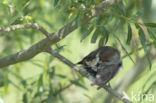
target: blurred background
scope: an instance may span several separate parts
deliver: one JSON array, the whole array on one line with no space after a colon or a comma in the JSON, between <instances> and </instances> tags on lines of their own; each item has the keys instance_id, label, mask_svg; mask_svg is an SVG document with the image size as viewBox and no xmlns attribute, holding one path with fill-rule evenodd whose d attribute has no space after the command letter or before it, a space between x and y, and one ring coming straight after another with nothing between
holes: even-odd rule
<instances>
[{"instance_id":1,"label":"blurred background","mask_svg":"<svg viewBox=\"0 0 156 103\"><path fill-rule=\"evenodd\" d=\"M111 86L120 93L126 96L134 103L156 103L156 100L152 100L152 95L156 97L156 71L155 69L156 65L155 61L156 57L155 46L156 48L156 0L123 0L117 5L115 5L102 15L96 17L87 24L78 28L64 39L52 46L54 50L67 58L74 63L76 63L91 52L99 47L106 45L115 47L120 51L123 58L123 68L114 79L111 80ZM0 69L0 103L73 103L121 103L118 100L103 89L97 90L97 86L91 87L91 81L90 81L76 72L56 58L46 53L41 53L30 60L19 63ZM23 24L31 22L40 24L50 32L55 32L71 21L75 20L76 23L79 23L85 15L89 15L93 7L104 0L0 0L0 27L6 27L17 24ZM36 30L30 29L20 29L8 33L4 32L0 33L0 58L28 48L32 45L46 37L43 34ZM132 95L136 95L133 100Z\"/></svg>"}]
</instances>

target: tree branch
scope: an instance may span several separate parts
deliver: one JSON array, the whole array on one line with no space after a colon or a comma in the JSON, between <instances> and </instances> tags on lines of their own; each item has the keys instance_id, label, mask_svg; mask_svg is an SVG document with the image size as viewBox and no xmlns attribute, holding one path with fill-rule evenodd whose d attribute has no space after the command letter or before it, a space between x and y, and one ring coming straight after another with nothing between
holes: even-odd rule
<instances>
[{"instance_id":1,"label":"tree branch","mask_svg":"<svg viewBox=\"0 0 156 103\"><path fill-rule=\"evenodd\" d=\"M79 24L79 25L74 21L71 22L63 27L58 31L54 33L48 33L45 29L38 25L29 24L21 25L17 25L6 28L1 28L0 31L7 32L9 32L13 30L25 28L32 28L40 30L41 32L47 36L49 37L47 38L46 38L33 45L29 48L26 50L21 51L11 55L5 57L1 57L0 60L0 68L1 68L24 61L28 60L32 58L43 51L46 48L51 46L51 45L56 43L64 38L70 33L76 29L80 26L84 25L90 21L90 20L96 16L101 14L105 12L104 11L108 10L112 5L116 4L121 0L106 0L94 7L92 11L92 15L91 17L85 16ZM100 9L100 13L99 11Z\"/></svg>"},{"instance_id":2,"label":"tree branch","mask_svg":"<svg viewBox=\"0 0 156 103\"><path fill-rule=\"evenodd\" d=\"M2 34L4 32L9 32L19 29L30 29L28 28L36 29L43 33L43 35L44 33L47 38L50 34L45 30L47 29L45 29L41 26L39 24L33 23L28 23L26 24L19 24L8 27L5 28L1 27L0 28L0 34Z\"/></svg>"},{"instance_id":3,"label":"tree branch","mask_svg":"<svg viewBox=\"0 0 156 103\"><path fill-rule=\"evenodd\" d=\"M78 66L74 64L66 58L63 56L59 54L55 51L54 51L50 48L46 49L46 51L50 54L54 56L64 63L68 65L70 67L74 69L80 73L82 75L87 77L88 72L84 69L82 67L78 67ZM120 100L125 103L131 103L131 101L130 101L126 98L114 90L109 86L104 86L103 88L111 94L116 97Z\"/></svg>"}]
</instances>

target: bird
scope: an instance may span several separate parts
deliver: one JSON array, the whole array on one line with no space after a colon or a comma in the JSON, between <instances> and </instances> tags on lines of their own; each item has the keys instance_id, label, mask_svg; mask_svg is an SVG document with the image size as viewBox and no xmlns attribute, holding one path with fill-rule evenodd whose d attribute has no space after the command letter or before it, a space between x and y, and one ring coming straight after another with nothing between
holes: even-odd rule
<instances>
[{"instance_id":1,"label":"bird","mask_svg":"<svg viewBox=\"0 0 156 103\"><path fill-rule=\"evenodd\" d=\"M102 47L101 47L93 51L85 57L79 62L76 64L81 64L83 67L88 73L87 77L93 82L91 85L92 86L96 85L100 86L97 88L99 89L106 85L117 73L122 67L122 60L120 54L120 53L117 49L110 46L104 46Z\"/></svg>"}]
</instances>

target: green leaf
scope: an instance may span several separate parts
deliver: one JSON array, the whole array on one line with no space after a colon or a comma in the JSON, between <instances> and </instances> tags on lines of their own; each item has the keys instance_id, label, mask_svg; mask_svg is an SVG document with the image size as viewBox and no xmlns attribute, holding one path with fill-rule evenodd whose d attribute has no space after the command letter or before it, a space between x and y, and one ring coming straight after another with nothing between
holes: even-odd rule
<instances>
[{"instance_id":1,"label":"green leaf","mask_svg":"<svg viewBox=\"0 0 156 103\"><path fill-rule=\"evenodd\" d=\"M139 38L142 45L145 53L147 54L147 58L149 63L149 67L151 70L152 65L149 55L149 51L147 49L147 44L146 46L147 42L144 32L141 27L137 24L135 24L137 29L139 30Z\"/></svg>"},{"instance_id":2,"label":"green leaf","mask_svg":"<svg viewBox=\"0 0 156 103\"><path fill-rule=\"evenodd\" d=\"M94 26L91 26L82 36L81 38L81 42L94 30Z\"/></svg>"},{"instance_id":3,"label":"green leaf","mask_svg":"<svg viewBox=\"0 0 156 103\"><path fill-rule=\"evenodd\" d=\"M141 27L137 24L136 23L136 27L139 31L139 38L142 45L145 51L147 51L146 44L146 39L143 31Z\"/></svg>"},{"instance_id":4,"label":"green leaf","mask_svg":"<svg viewBox=\"0 0 156 103\"><path fill-rule=\"evenodd\" d=\"M155 28L156 27L156 23L144 23L145 26Z\"/></svg>"},{"instance_id":5,"label":"green leaf","mask_svg":"<svg viewBox=\"0 0 156 103\"><path fill-rule=\"evenodd\" d=\"M111 33L113 34L113 35L117 40L120 44L122 48L128 56L133 63L135 64L135 63L132 58L128 52L125 48L120 40L114 33L117 29L118 28L120 23L120 19L117 19L117 21Z\"/></svg>"},{"instance_id":6,"label":"green leaf","mask_svg":"<svg viewBox=\"0 0 156 103\"><path fill-rule=\"evenodd\" d=\"M88 90L87 86L86 88L85 85L80 83L80 82L76 80L77 81L73 80L71 80L69 81L73 84L86 90Z\"/></svg>"},{"instance_id":7,"label":"green leaf","mask_svg":"<svg viewBox=\"0 0 156 103\"><path fill-rule=\"evenodd\" d=\"M103 30L102 35L104 35L105 39L104 43L105 45L108 41L110 32L104 27Z\"/></svg>"},{"instance_id":8,"label":"green leaf","mask_svg":"<svg viewBox=\"0 0 156 103\"><path fill-rule=\"evenodd\" d=\"M64 50L64 47L67 45L61 45L58 43L56 43L55 47L56 45L56 47L55 51L60 52Z\"/></svg>"},{"instance_id":9,"label":"green leaf","mask_svg":"<svg viewBox=\"0 0 156 103\"><path fill-rule=\"evenodd\" d=\"M104 43L106 46L106 42L107 43L109 38L109 34L106 34Z\"/></svg>"},{"instance_id":10,"label":"green leaf","mask_svg":"<svg viewBox=\"0 0 156 103\"><path fill-rule=\"evenodd\" d=\"M120 19L117 19L113 29L113 32L117 31L118 28L120 24Z\"/></svg>"},{"instance_id":11,"label":"green leaf","mask_svg":"<svg viewBox=\"0 0 156 103\"><path fill-rule=\"evenodd\" d=\"M26 2L22 9L23 10L30 5L31 1L32 0L30 0Z\"/></svg>"},{"instance_id":12,"label":"green leaf","mask_svg":"<svg viewBox=\"0 0 156 103\"><path fill-rule=\"evenodd\" d=\"M136 12L136 14L132 16L133 19L137 19L137 18L142 16L144 12L144 9L140 9L140 10Z\"/></svg>"},{"instance_id":13,"label":"green leaf","mask_svg":"<svg viewBox=\"0 0 156 103\"><path fill-rule=\"evenodd\" d=\"M50 101L54 99L53 96L54 91L53 90L51 82L49 85L50 90L49 91L48 97L46 101L46 103L51 103L53 101Z\"/></svg>"},{"instance_id":14,"label":"green leaf","mask_svg":"<svg viewBox=\"0 0 156 103\"><path fill-rule=\"evenodd\" d=\"M148 82L152 82L148 80L153 80L154 79L156 75L155 76L156 72L152 72L152 73L147 79L142 87L143 90L147 89L146 88L150 83Z\"/></svg>"},{"instance_id":15,"label":"green leaf","mask_svg":"<svg viewBox=\"0 0 156 103\"><path fill-rule=\"evenodd\" d=\"M123 45L118 37L113 33L113 36L117 39L120 44L122 48L128 56L133 63L135 64L134 60L132 58L126 49Z\"/></svg>"},{"instance_id":16,"label":"green leaf","mask_svg":"<svg viewBox=\"0 0 156 103\"><path fill-rule=\"evenodd\" d=\"M149 35L152 39L156 40L156 36L152 31L152 30L148 28L147 30L148 30Z\"/></svg>"},{"instance_id":17,"label":"green leaf","mask_svg":"<svg viewBox=\"0 0 156 103\"><path fill-rule=\"evenodd\" d=\"M55 75L55 66L52 66L49 72L49 75L51 79L53 79Z\"/></svg>"},{"instance_id":18,"label":"green leaf","mask_svg":"<svg viewBox=\"0 0 156 103\"><path fill-rule=\"evenodd\" d=\"M22 90L18 84L15 84L15 82L10 80L9 79L9 84L13 85L13 86L17 88L15 89ZM4 84L3 82L2 85ZM1 83L0 85L1 87Z\"/></svg>"},{"instance_id":19,"label":"green leaf","mask_svg":"<svg viewBox=\"0 0 156 103\"><path fill-rule=\"evenodd\" d=\"M60 74L56 74L56 76L57 76L64 79L68 77L65 75Z\"/></svg>"},{"instance_id":20,"label":"green leaf","mask_svg":"<svg viewBox=\"0 0 156 103\"><path fill-rule=\"evenodd\" d=\"M23 101L24 103L28 103L28 101L27 94L25 92L23 95Z\"/></svg>"},{"instance_id":21,"label":"green leaf","mask_svg":"<svg viewBox=\"0 0 156 103\"><path fill-rule=\"evenodd\" d=\"M20 16L18 15L13 17L9 20L9 25L12 25L16 20L20 19Z\"/></svg>"},{"instance_id":22,"label":"green leaf","mask_svg":"<svg viewBox=\"0 0 156 103\"><path fill-rule=\"evenodd\" d=\"M128 44L129 45L132 38L132 30L130 24L128 22L128 34L126 44Z\"/></svg>"},{"instance_id":23,"label":"green leaf","mask_svg":"<svg viewBox=\"0 0 156 103\"><path fill-rule=\"evenodd\" d=\"M93 34L93 35L91 39L91 43L95 43L98 37L99 33L100 32L98 28L97 28Z\"/></svg>"},{"instance_id":24,"label":"green leaf","mask_svg":"<svg viewBox=\"0 0 156 103\"><path fill-rule=\"evenodd\" d=\"M37 96L41 96L41 93L40 92L36 92L33 97L34 98L39 97Z\"/></svg>"},{"instance_id":25,"label":"green leaf","mask_svg":"<svg viewBox=\"0 0 156 103\"><path fill-rule=\"evenodd\" d=\"M65 102L64 95L62 97L62 94L60 93L58 94L59 98L62 102L62 103L68 103L66 102ZM50 103L51 103L51 102L50 101Z\"/></svg>"},{"instance_id":26,"label":"green leaf","mask_svg":"<svg viewBox=\"0 0 156 103\"><path fill-rule=\"evenodd\" d=\"M106 24L111 22L113 18L114 17L110 14L105 20L104 18L104 23L102 24Z\"/></svg>"},{"instance_id":27,"label":"green leaf","mask_svg":"<svg viewBox=\"0 0 156 103\"><path fill-rule=\"evenodd\" d=\"M22 80L21 83L25 89L27 86L27 81L26 80Z\"/></svg>"},{"instance_id":28,"label":"green leaf","mask_svg":"<svg viewBox=\"0 0 156 103\"><path fill-rule=\"evenodd\" d=\"M83 76L78 72L75 72L76 76L77 75L79 82L84 83L85 83Z\"/></svg>"},{"instance_id":29,"label":"green leaf","mask_svg":"<svg viewBox=\"0 0 156 103\"><path fill-rule=\"evenodd\" d=\"M149 93L151 89L156 87L156 82L155 80L145 92L144 90L144 94L145 94Z\"/></svg>"},{"instance_id":30,"label":"green leaf","mask_svg":"<svg viewBox=\"0 0 156 103\"><path fill-rule=\"evenodd\" d=\"M59 0L54 0L54 7L58 5L56 4L58 4Z\"/></svg>"},{"instance_id":31,"label":"green leaf","mask_svg":"<svg viewBox=\"0 0 156 103\"><path fill-rule=\"evenodd\" d=\"M151 39L153 39L154 46L156 49L156 36L152 31L150 28L147 28L148 33Z\"/></svg>"},{"instance_id":32,"label":"green leaf","mask_svg":"<svg viewBox=\"0 0 156 103\"><path fill-rule=\"evenodd\" d=\"M108 41L109 37L109 32L105 27L103 28L102 29L102 36L99 41L99 45L97 46L102 47L104 44L105 46Z\"/></svg>"},{"instance_id":33,"label":"green leaf","mask_svg":"<svg viewBox=\"0 0 156 103\"><path fill-rule=\"evenodd\" d=\"M98 45L98 47L102 47L104 43L105 39L104 35L103 37L100 38Z\"/></svg>"},{"instance_id":34,"label":"green leaf","mask_svg":"<svg viewBox=\"0 0 156 103\"><path fill-rule=\"evenodd\" d=\"M135 64L134 60L132 58L128 52L119 39L118 37L118 40L120 44L122 47L122 48L126 53L132 62Z\"/></svg>"},{"instance_id":35,"label":"green leaf","mask_svg":"<svg viewBox=\"0 0 156 103\"><path fill-rule=\"evenodd\" d=\"M32 60L30 60L30 64L31 63L36 66L40 68L44 68L42 67L44 66L39 63Z\"/></svg>"},{"instance_id":36,"label":"green leaf","mask_svg":"<svg viewBox=\"0 0 156 103\"><path fill-rule=\"evenodd\" d=\"M123 3L124 2L120 2L119 4L121 9L122 9L123 14L126 15L126 9Z\"/></svg>"},{"instance_id":37,"label":"green leaf","mask_svg":"<svg viewBox=\"0 0 156 103\"><path fill-rule=\"evenodd\" d=\"M43 86L43 81L42 83L43 75L41 74L38 80L37 89L39 91L40 91L40 87Z\"/></svg>"},{"instance_id":38,"label":"green leaf","mask_svg":"<svg viewBox=\"0 0 156 103\"><path fill-rule=\"evenodd\" d=\"M79 27L81 26L82 21L85 14L84 15L84 11L80 11L77 15L79 15L77 17L77 21L76 21Z\"/></svg>"}]
</instances>

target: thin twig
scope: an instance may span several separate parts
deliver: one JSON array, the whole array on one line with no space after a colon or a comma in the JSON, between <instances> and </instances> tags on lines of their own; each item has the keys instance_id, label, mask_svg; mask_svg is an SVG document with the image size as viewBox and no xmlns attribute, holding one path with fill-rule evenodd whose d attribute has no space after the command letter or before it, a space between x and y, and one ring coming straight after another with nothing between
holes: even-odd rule
<instances>
[{"instance_id":1,"label":"thin twig","mask_svg":"<svg viewBox=\"0 0 156 103\"><path fill-rule=\"evenodd\" d=\"M43 35L44 33L46 37L49 37L50 33L47 32L49 31L45 31L47 30L43 28L43 27L36 23L29 23L25 24L19 24L7 27L6 28L0 27L0 34L2 34L4 32L9 32L19 29L30 29L28 28L36 29L43 33Z\"/></svg>"}]
</instances>

